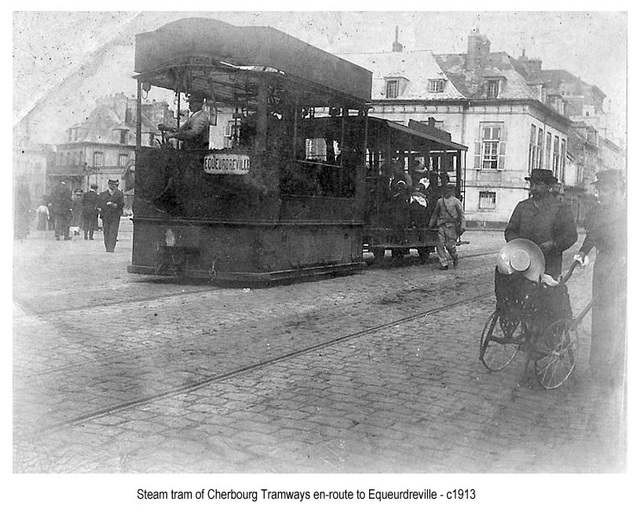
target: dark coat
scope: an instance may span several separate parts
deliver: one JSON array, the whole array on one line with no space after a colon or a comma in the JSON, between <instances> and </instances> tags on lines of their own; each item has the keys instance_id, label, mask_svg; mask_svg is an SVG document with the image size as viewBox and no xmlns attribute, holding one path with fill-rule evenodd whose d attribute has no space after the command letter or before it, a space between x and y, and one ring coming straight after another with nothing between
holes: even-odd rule
<instances>
[{"instance_id":1,"label":"dark coat","mask_svg":"<svg viewBox=\"0 0 640 527\"><path fill-rule=\"evenodd\" d=\"M623 203L609 207L597 205L586 218L585 227L587 234L579 252L587 254L595 247L597 251L593 272L592 289L592 323L591 348L589 362L591 371L597 380L611 387L619 386L623 378L626 348L626 317L627 273L626 252L627 248L626 225L626 208Z\"/></svg>"},{"instance_id":2,"label":"dark coat","mask_svg":"<svg viewBox=\"0 0 640 527\"><path fill-rule=\"evenodd\" d=\"M96 217L97 213L99 197L97 193L93 190L90 190L83 195L82 200L82 214L85 219Z\"/></svg>"},{"instance_id":3,"label":"dark coat","mask_svg":"<svg viewBox=\"0 0 640 527\"><path fill-rule=\"evenodd\" d=\"M531 198L520 202L516 207L505 230L505 238L507 242L517 238L523 238L531 240L539 246L548 241L552 241L555 245L545 253L546 266L545 273L558 278L562 271L562 251L569 249L578 239L577 229L571 211L568 205L552 195L547 195L543 199L535 200Z\"/></svg>"},{"instance_id":4,"label":"dark coat","mask_svg":"<svg viewBox=\"0 0 640 527\"><path fill-rule=\"evenodd\" d=\"M106 221L119 219L123 212L124 206L124 194L117 188L111 195L108 190L103 192L99 196L99 205L101 218ZM112 205L115 204L115 207Z\"/></svg>"},{"instance_id":5,"label":"dark coat","mask_svg":"<svg viewBox=\"0 0 640 527\"><path fill-rule=\"evenodd\" d=\"M59 215L70 216L73 205L72 193L69 187L60 183L55 188L51 196L51 200L49 209L52 214Z\"/></svg>"}]
</instances>

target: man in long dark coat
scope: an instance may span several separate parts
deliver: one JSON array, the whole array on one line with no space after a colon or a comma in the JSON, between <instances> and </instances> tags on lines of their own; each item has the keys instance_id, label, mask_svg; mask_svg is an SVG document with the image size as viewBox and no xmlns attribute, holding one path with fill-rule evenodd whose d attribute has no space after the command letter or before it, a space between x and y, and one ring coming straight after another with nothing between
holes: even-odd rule
<instances>
[{"instance_id":1,"label":"man in long dark coat","mask_svg":"<svg viewBox=\"0 0 640 527\"><path fill-rule=\"evenodd\" d=\"M70 189L65 181L60 181L52 193L49 209L54 219L55 225L55 239L59 240L62 235L65 241L71 239L69 234L71 215L73 203L72 198L72 194Z\"/></svg>"},{"instance_id":2,"label":"man in long dark coat","mask_svg":"<svg viewBox=\"0 0 640 527\"><path fill-rule=\"evenodd\" d=\"M624 376L626 349L625 341L626 333L626 249L626 219L627 213L622 172L618 170L610 170L597 173L596 187L598 195L598 203L590 213L585 221L586 237L576 258L584 264L591 249L597 249L592 282L592 323L591 350L589 362L592 376L601 383L611 388L620 387Z\"/></svg>"},{"instance_id":3,"label":"man in long dark coat","mask_svg":"<svg viewBox=\"0 0 640 527\"><path fill-rule=\"evenodd\" d=\"M89 191L84 194L82 198L82 227L84 231L84 240L94 240L94 232L97 228L98 206L99 197L96 191L99 187L95 184L92 184Z\"/></svg>"},{"instance_id":4,"label":"man in long dark coat","mask_svg":"<svg viewBox=\"0 0 640 527\"><path fill-rule=\"evenodd\" d=\"M107 252L114 252L119 228L120 218L122 214L124 206L124 195L118 188L119 180L111 178L108 182L108 189L100 194L99 205L100 213L103 223L103 228L104 244Z\"/></svg>"},{"instance_id":5,"label":"man in long dark coat","mask_svg":"<svg viewBox=\"0 0 640 527\"><path fill-rule=\"evenodd\" d=\"M545 273L557 279L562 271L562 252L570 248L578 240L577 229L569 206L550 193L550 191L557 180L553 175L552 171L544 169L533 169L530 177L524 178L530 182L531 190L531 197L518 203L505 230L505 238L507 242L517 238L529 239L538 245L544 254L546 264Z\"/></svg>"}]
</instances>

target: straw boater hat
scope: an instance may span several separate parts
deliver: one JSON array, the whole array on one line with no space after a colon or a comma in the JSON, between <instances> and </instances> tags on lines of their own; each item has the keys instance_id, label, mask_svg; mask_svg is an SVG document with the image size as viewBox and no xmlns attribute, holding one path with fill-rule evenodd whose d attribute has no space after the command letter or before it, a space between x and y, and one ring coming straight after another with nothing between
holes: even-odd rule
<instances>
[{"instance_id":1,"label":"straw boater hat","mask_svg":"<svg viewBox=\"0 0 640 527\"><path fill-rule=\"evenodd\" d=\"M533 242L527 239L519 238L510 241L501 248L498 256L497 263L498 271L502 274L510 275L516 273L523 275L526 279L537 282L540 281L545 269L545 258L540 248Z\"/></svg>"}]
</instances>

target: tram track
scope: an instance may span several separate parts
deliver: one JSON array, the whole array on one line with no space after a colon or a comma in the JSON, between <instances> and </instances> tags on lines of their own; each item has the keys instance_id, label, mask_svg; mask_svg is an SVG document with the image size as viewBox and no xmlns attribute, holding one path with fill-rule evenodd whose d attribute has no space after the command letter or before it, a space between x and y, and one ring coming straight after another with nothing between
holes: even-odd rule
<instances>
[{"instance_id":1,"label":"tram track","mask_svg":"<svg viewBox=\"0 0 640 527\"><path fill-rule=\"evenodd\" d=\"M188 284L198 288L194 290L170 292L152 296L147 296L133 299L129 298L103 302L96 304L67 307L53 308L49 308L45 311L35 310L26 303L19 300L14 300L15 305L29 316L36 316L44 320L49 319L61 314L92 310L100 310L121 305L127 305L135 303L142 303L178 297L186 297L198 295L209 292L214 288L217 290L223 289L229 291L233 289L227 288L222 288L205 284ZM401 269L404 265L408 266L415 265L427 265L437 263L435 257L429 263L423 264L413 263L396 265L384 263L382 264L373 264L378 269ZM462 262L464 260L494 255L495 250L467 255L461 258ZM182 285L177 282L176 287ZM172 278L166 277L167 281Z\"/></svg>"},{"instance_id":2,"label":"tram track","mask_svg":"<svg viewBox=\"0 0 640 527\"><path fill-rule=\"evenodd\" d=\"M122 403L109 406L52 424L38 427L29 431L23 431L17 435L27 436L52 433L56 431L78 425L104 416L111 415L174 396L189 393L205 386L235 378L287 360L324 349L387 329L399 325L405 324L420 318L437 314L463 305L472 303L492 295L494 292L486 292L443 305L432 309L425 310L380 324L308 346L280 355L232 369L223 373L212 375L165 390L155 394Z\"/></svg>"}]
</instances>

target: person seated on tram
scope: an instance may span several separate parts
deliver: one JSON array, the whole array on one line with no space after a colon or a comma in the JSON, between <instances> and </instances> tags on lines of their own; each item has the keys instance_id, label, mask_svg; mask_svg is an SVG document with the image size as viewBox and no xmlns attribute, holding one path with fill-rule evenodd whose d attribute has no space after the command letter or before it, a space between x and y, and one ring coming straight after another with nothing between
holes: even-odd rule
<instances>
[{"instance_id":1,"label":"person seated on tram","mask_svg":"<svg viewBox=\"0 0 640 527\"><path fill-rule=\"evenodd\" d=\"M185 150L190 150L207 149L209 140L209 129L210 119L209 112L203 108L205 98L203 94L199 93L192 93L189 97L189 109L191 114L178 130L169 130L165 135L166 140L174 138L183 142Z\"/></svg>"}]
</instances>

